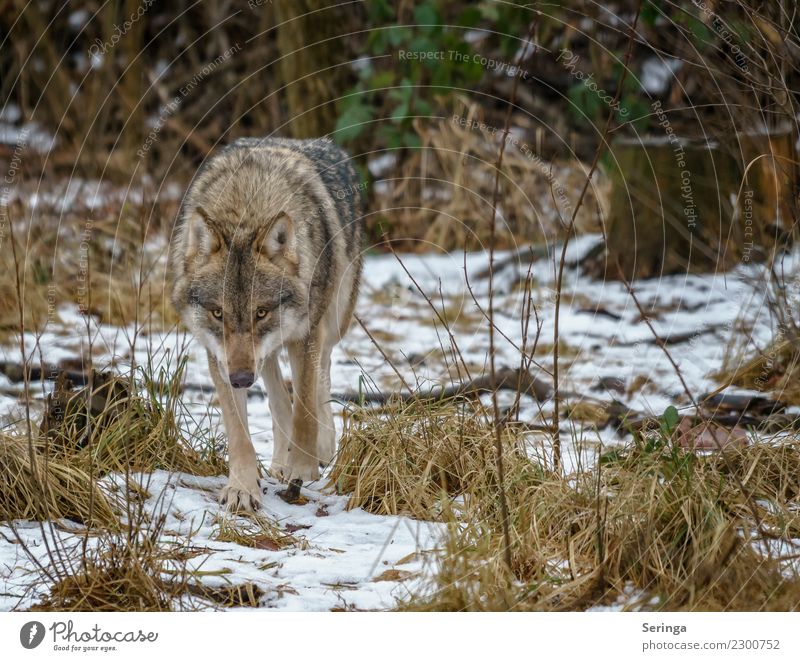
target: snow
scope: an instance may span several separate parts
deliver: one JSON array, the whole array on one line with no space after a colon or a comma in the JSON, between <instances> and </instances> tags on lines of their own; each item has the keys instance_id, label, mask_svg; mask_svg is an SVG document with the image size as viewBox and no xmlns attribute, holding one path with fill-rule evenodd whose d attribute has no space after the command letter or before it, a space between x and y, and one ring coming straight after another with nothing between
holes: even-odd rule
<instances>
[{"instance_id":1,"label":"snow","mask_svg":"<svg viewBox=\"0 0 800 661\"><path fill-rule=\"evenodd\" d=\"M71 13L68 19L69 26L75 30L79 30L85 26L90 17L89 11L85 9L80 9Z\"/></svg>"},{"instance_id":2,"label":"snow","mask_svg":"<svg viewBox=\"0 0 800 661\"><path fill-rule=\"evenodd\" d=\"M1 108L0 109L0 121L3 122L13 123L18 121L21 117L21 111L18 105L12 103L8 103Z\"/></svg>"},{"instance_id":3,"label":"snow","mask_svg":"<svg viewBox=\"0 0 800 661\"><path fill-rule=\"evenodd\" d=\"M652 57L645 60L642 65L642 69L640 79L643 89L650 94L662 94L666 92L670 83L681 67L682 61L674 58L662 57Z\"/></svg>"},{"instance_id":4,"label":"snow","mask_svg":"<svg viewBox=\"0 0 800 661\"><path fill-rule=\"evenodd\" d=\"M191 546L210 550L190 562L190 568L217 575L203 581L210 586L253 583L265 591L262 607L289 610L328 610L341 607L373 610L390 608L411 589L411 583L376 580L383 572L401 562L403 571L420 573L423 569L419 550L434 547L442 531L440 525L401 517L376 516L357 509L346 511L346 497L303 489L310 502L302 506L287 504L275 494L282 486L270 481L265 486L264 507L280 524L301 527L294 535L307 541L306 549L289 547L278 551L252 548L215 539L218 532L216 492L225 482L225 477L203 478L157 471L147 477L147 491L152 494L146 505L148 512L167 514L165 538L173 541L184 538ZM28 608L41 595L35 586L35 571L8 524L0 527L0 610ZM74 548L83 541L82 535L28 522L13 522L15 528L38 561L47 563L45 536L51 547ZM324 517L316 514L321 506L328 512Z\"/></svg>"},{"instance_id":5,"label":"snow","mask_svg":"<svg viewBox=\"0 0 800 661\"><path fill-rule=\"evenodd\" d=\"M55 144L55 138L39 125L35 122L30 122L21 127L5 121L0 121L0 143L15 146L17 159L25 149L30 149L38 153L43 154L51 150ZM12 111L10 116L14 116Z\"/></svg>"},{"instance_id":6,"label":"snow","mask_svg":"<svg viewBox=\"0 0 800 661\"><path fill-rule=\"evenodd\" d=\"M286 610L389 609L432 570L419 558L434 551L443 530L439 524L346 509L346 496L335 495L321 481L304 490L308 505L288 505L275 494L282 487L271 479L261 480L265 491L263 511L281 525L306 526L294 534L305 539L308 547L268 551L216 540L217 493L225 477L201 478L158 471L149 476L151 494L168 493L168 498L151 497L146 507L166 513L170 537L210 550L197 558L204 570L226 569L225 577L207 578L234 583L253 582L265 590L261 607ZM416 255L372 255L367 256L357 313L407 382L426 386L446 382L450 372L448 331L438 322L431 306L444 316L469 368L479 374L487 365L488 327L480 308L488 309L488 280L479 275L489 262L486 253ZM659 415L669 405L688 406L688 400L664 352L657 345L622 283L591 280L575 267L599 238L591 235L575 238L569 245L561 306L560 341L563 347L561 388L610 402L610 394L596 388L599 378L615 376L627 385L646 378L651 384L629 394L613 395L632 409ZM635 284L636 295L661 338L688 332L692 339L669 347L691 391L697 395L717 387L713 374L720 366L735 323L747 323L753 344L764 346L771 338L772 322L764 305L763 269L757 265L743 264L727 274L669 276ZM201 415L186 423L208 427L211 433L223 434L203 351L182 332L149 333L131 350L132 330L92 323L90 330L97 362L123 369L132 359L166 361L188 344L187 382L200 387L184 392L185 406ZM332 392L355 393L361 380L387 392L401 390L398 377L356 322L333 354ZM528 267L511 264L496 273L497 365L518 366L522 332L520 316L525 294L512 284L526 275ZM0 609L23 608L36 598L34 569L7 525L0 527ZM62 306L40 338L26 335L26 346L36 348L49 363L86 354L87 341L86 321L73 306ZM561 246L551 245L548 257L529 266L541 321L540 346L553 346L556 260ZM562 440L567 471L591 465L602 448L622 441L611 431L564 427ZM271 415L262 391L257 388L248 402L250 427L258 457L267 466L273 453ZM60 530L44 533L38 524L19 522L17 528L39 559L44 559L44 534L57 535L66 544L75 544L81 535ZM6 423L20 415L17 385L0 378L0 415ZM552 405L523 397L522 419L531 422L552 412ZM412 573L407 581L374 581L383 571L396 567ZM15 343L0 348L0 361L20 362L19 346ZM792 275L800 262L796 255L784 259L784 269ZM552 365L552 353L545 351L535 357L544 367ZM334 404L337 427L341 432L341 404ZM498 251L495 263L502 264L511 253ZM548 441L536 439L542 453L550 450ZM51 384L38 391L37 406ZM150 247L165 254L166 243ZM551 378L541 370L536 375L547 382ZM478 302L470 296L466 275ZM322 505L329 515L316 516Z\"/></svg>"},{"instance_id":7,"label":"snow","mask_svg":"<svg viewBox=\"0 0 800 661\"><path fill-rule=\"evenodd\" d=\"M393 170L397 161L397 156L392 152L387 151L370 159L368 166L370 173L373 177L380 177Z\"/></svg>"}]
</instances>

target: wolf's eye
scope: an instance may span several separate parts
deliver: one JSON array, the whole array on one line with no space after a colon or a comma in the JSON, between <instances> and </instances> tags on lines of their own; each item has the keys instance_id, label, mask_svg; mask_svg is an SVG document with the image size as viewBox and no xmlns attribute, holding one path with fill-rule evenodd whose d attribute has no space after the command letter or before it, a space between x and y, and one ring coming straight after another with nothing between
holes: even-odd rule
<instances>
[{"instance_id":1,"label":"wolf's eye","mask_svg":"<svg viewBox=\"0 0 800 661\"><path fill-rule=\"evenodd\" d=\"M261 307L256 310L256 318L260 320L265 319L269 311L265 308Z\"/></svg>"},{"instance_id":2,"label":"wolf's eye","mask_svg":"<svg viewBox=\"0 0 800 661\"><path fill-rule=\"evenodd\" d=\"M216 319L221 320L223 316L223 310L219 308L215 308L211 310L211 312L212 316Z\"/></svg>"}]
</instances>

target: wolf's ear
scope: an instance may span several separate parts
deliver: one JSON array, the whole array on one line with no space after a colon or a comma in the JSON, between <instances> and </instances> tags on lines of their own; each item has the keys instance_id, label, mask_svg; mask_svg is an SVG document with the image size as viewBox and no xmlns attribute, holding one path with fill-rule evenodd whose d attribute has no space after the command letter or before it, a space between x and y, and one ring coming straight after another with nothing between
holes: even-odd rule
<instances>
[{"instance_id":1,"label":"wolf's ear","mask_svg":"<svg viewBox=\"0 0 800 661\"><path fill-rule=\"evenodd\" d=\"M197 206L187 220L187 242L185 254L185 269L190 272L196 265L196 258L201 255L209 256L220 251L225 244L224 237L220 227L211 217L202 206Z\"/></svg>"},{"instance_id":2,"label":"wolf's ear","mask_svg":"<svg viewBox=\"0 0 800 661\"><path fill-rule=\"evenodd\" d=\"M213 254L221 250L225 243L224 235L222 229L219 225L202 206L198 205L196 208L197 215L202 219L207 230L207 238L203 246L208 254Z\"/></svg>"},{"instance_id":3,"label":"wolf's ear","mask_svg":"<svg viewBox=\"0 0 800 661\"><path fill-rule=\"evenodd\" d=\"M293 223L289 215L282 211L272 222L261 229L257 232L253 246L257 255L262 255L270 259L282 258L292 263L296 263L296 243Z\"/></svg>"}]
</instances>

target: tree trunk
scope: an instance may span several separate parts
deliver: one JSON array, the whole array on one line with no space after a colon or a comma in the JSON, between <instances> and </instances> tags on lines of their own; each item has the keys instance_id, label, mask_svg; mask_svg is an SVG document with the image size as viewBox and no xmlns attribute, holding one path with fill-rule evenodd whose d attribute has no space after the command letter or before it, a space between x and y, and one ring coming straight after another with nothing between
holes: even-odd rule
<instances>
[{"instance_id":1,"label":"tree trunk","mask_svg":"<svg viewBox=\"0 0 800 661\"><path fill-rule=\"evenodd\" d=\"M335 102L343 92L342 87L345 71L341 65L345 60L346 52L336 35L340 34L343 21L342 11L334 0L277 0L274 5L275 18L278 24L277 37L278 48L281 56L280 65L290 121L289 129L293 137L300 138L319 137L330 133L334 129L336 118Z\"/></svg>"},{"instance_id":2,"label":"tree trunk","mask_svg":"<svg viewBox=\"0 0 800 661\"><path fill-rule=\"evenodd\" d=\"M606 230L607 241L605 263L594 268L595 274L613 278L619 277L618 267L627 280L677 273L726 270L741 262L755 261L769 254L782 233L790 227L794 205L793 190L795 180L793 135L789 132L785 135L744 135L723 149L715 145L659 140L619 140L613 146L612 184ZM767 155L757 160L745 176L746 166L762 153Z\"/></svg>"}]
</instances>

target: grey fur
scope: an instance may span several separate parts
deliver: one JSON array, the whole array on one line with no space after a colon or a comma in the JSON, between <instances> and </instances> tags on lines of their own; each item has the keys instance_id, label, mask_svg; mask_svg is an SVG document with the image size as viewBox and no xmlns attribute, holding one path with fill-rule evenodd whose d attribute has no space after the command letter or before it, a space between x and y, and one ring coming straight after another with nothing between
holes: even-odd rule
<instances>
[{"instance_id":1,"label":"grey fur","mask_svg":"<svg viewBox=\"0 0 800 661\"><path fill-rule=\"evenodd\" d=\"M361 270L362 212L359 179L346 153L327 138L305 140L243 138L222 149L199 168L185 195L179 214L169 262L173 305L201 343L208 349L210 368L218 381L238 383L233 374L262 372L282 346L293 348L298 358L292 361L295 381L308 367L302 352L320 352L315 369L322 370L317 389L311 384L309 398L329 389L330 349L339 341L349 325L358 292ZM292 438L276 471L285 477L314 475L311 468L299 469L291 449L303 439ZM302 430L315 433L308 419L299 422L296 410L292 421L292 435ZM331 435L332 416L320 407L314 418L324 417L324 434ZM277 400L285 399L272 373L268 389ZM231 488L235 499L241 490L252 492L252 470L241 468L247 475L248 489ZM222 403L232 417L240 397ZM285 413L274 413L272 417L287 426ZM229 438L234 423L225 419ZM237 429L236 434L249 437L249 431ZM240 437L235 443L250 453ZM235 505L248 507L242 496ZM288 430L282 429L279 434L289 436ZM232 464L231 485L235 482Z\"/></svg>"}]
</instances>

